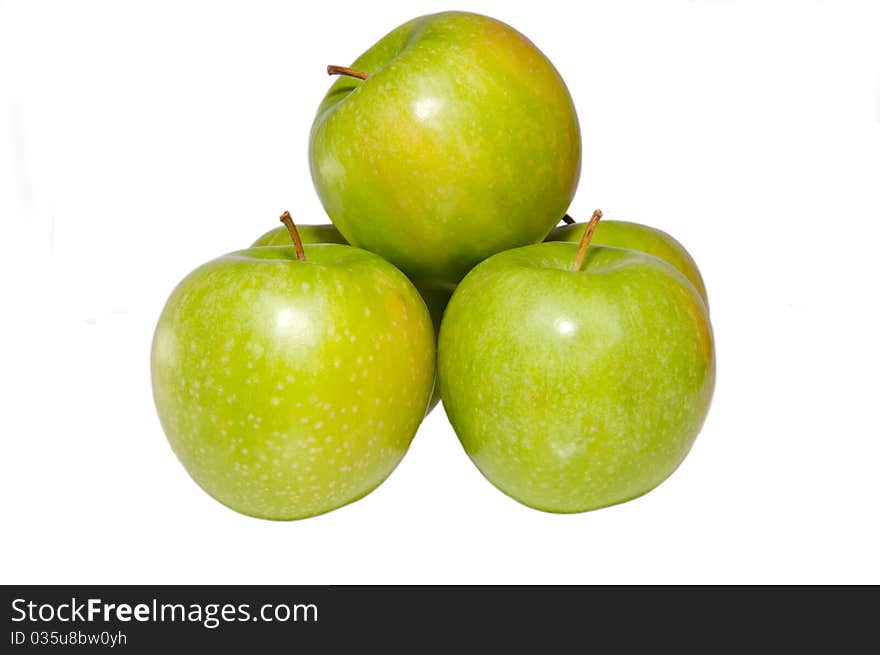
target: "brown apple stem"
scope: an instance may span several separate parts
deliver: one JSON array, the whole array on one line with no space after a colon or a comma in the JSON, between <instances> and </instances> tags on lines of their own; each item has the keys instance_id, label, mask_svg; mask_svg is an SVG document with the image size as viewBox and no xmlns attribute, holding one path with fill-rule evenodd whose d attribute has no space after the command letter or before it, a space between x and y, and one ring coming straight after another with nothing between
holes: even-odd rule
<instances>
[{"instance_id":1,"label":"brown apple stem","mask_svg":"<svg viewBox=\"0 0 880 655\"><path fill-rule=\"evenodd\" d=\"M286 227L293 241L295 248L298 261L306 261L303 245L299 233L289 212L286 211L281 215L280 220Z\"/></svg>"},{"instance_id":2,"label":"brown apple stem","mask_svg":"<svg viewBox=\"0 0 880 655\"><path fill-rule=\"evenodd\" d=\"M573 224L576 222L571 216L566 213L562 218L562 222L568 225Z\"/></svg>"},{"instance_id":3,"label":"brown apple stem","mask_svg":"<svg viewBox=\"0 0 880 655\"><path fill-rule=\"evenodd\" d=\"M327 71L328 75L342 75L357 78L365 81L368 77L367 73L354 69L346 67L331 65L327 65Z\"/></svg>"},{"instance_id":4,"label":"brown apple stem","mask_svg":"<svg viewBox=\"0 0 880 655\"><path fill-rule=\"evenodd\" d=\"M579 271L583 263L586 251L598 223L602 216L602 211L596 208L587 226L578 248L572 267L572 271Z\"/></svg>"}]
</instances>

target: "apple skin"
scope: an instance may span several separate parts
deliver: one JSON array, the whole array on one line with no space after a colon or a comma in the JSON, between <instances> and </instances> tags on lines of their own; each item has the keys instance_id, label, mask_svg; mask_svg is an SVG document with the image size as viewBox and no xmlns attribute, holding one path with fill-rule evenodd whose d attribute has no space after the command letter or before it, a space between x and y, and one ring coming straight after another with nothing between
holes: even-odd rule
<instances>
[{"instance_id":1,"label":"apple skin","mask_svg":"<svg viewBox=\"0 0 880 655\"><path fill-rule=\"evenodd\" d=\"M695 261L681 243L664 231L638 223L625 221L604 220L597 224L590 245L602 245L641 251L660 258L682 272L695 287L708 306L708 297L703 279ZM546 241L563 241L579 243L583 237L587 223L576 223L557 227L547 236Z\"/></svg>"},{"instance_id":2,"label":"apple skin","mask_svg":"<svg viewBox=\"0 0 880 655\"><path fill-rule=\"evenodd\" d=\"M454 284L439 282L423 282L413 281L424 301L430 314L435 335L439 334L442 317L454 289ZM334 243L343 244L347 243L344 238L333 225L297 225L298 232L303 243ZM289 245L291 238L285 226L281 226L265 233L253 243L251 247L285 245ZM436 385L427 409L426 414L431 412L440 400L439 387Z\"/></svg>"},{"instance_id":3,"label":"apple skin","mask_svg":"<svg viewBox=\"0 0 880 655\"><path fill-rule=\"evenodd\" d=\"M429 314L413 285L398 270L374 254L346 245L305 245L306 262L297 261L293 246L252 248L220 257L196 269L179 284L165 304L154 336L151 361L153 393L160 420L172 448L191 476L207 493L236 511L256 517L283 520L304 518L332 510L366 495L387 477L403 457L425 413L434 381L435 345Z\"/></svg>"},{"instance_id":4,"label":"apple skin","mask_svg":"<svg viewBox=\"0 0 880 655\"><path fill-rule=\"evenodd\" d=\"M445 411L469 457L495 486L523 504L546 511L565 513L591 510L632 499L654 488L673 472L689 451L707 414L714 386L715 364L713 337L705 305L693 286L678 270L654 256L624 249L590 246L580 271L570 271L578 246L554 241L498 253L475 268L457 288L446 311L439 339L439 376Z\"/></svg>"},{"instance_id":5,"label":"apple skin","mask_svg":"<svg viewBox=\"0 0 880 655\"><path fill-rule=\"evenodd\" d=\"M382 255L412 279L456 283L478 262L499 251L541 241L568 209L580 175L581 139L574 105L564 82L549 60L524 35L496 20L472 13L446 12L416 18L393 30L357 59L351 66L370 75L365 81L349 77L337 78L319 107L310 135L309 154L311 176L328 216L350 243Z\"/></svg>"}]
</instances>

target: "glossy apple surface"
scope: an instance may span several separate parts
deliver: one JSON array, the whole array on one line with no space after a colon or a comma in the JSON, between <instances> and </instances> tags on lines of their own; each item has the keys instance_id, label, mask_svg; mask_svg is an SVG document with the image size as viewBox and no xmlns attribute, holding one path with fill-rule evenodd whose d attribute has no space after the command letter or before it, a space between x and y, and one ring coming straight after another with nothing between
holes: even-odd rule
<instances>
[{"instance_id":1,"label":"glossy apple surface","mask_svg":"<svg viewBox=\"0 0 880 655\"><path fill-rule=\"evenodd\" d=\"M578 245L558 242L529 246L497 254L474 269L459 285L447 309L439 337L439 377L445 410L464 448L482 473L501 490L528 506L552 512L580 512L622 502L649 491L671 474L687 454L706 416L714 386L715 363L712 333L704 301L681 272L657 258L631 250L591 246L579 271L570 270Z\"/></svg>"},{"instance_id":2,"label":"glossy apple surface","mask_svg":"<svg viewBox=\"0 0 880 655\"><path fill-rule=\"evenodd\" d=\"M369 77L364 81L342 76L335 82L319 107L311 132L309 154L312 177L327 214L349 243L382 255L414 280L457 283L472 266L501 250L541 241L565 212L576 189L580 170L581 140L574 105L562 78L547 58L523 35L498 20L470 13L448 12L419 17L393 30L351 64Z\"/></svg>"},{"instance_id":3,"label":"glossy apple surface","mask_svg":"<svg viewBox=\"0 0 880 655\"><path fill-rule=\"evenodd\" d=\"M430 314L435 336L439 334L442 316L456 285L442 282L425 282L413 281L423 299ZM303 243L333 243L346 244L345 239L333 225L302 225L297 227L300 236ZM290 245L291 237L284 226L269 231L261 236L253 243L251 247L283 245ZM439 388L436 386L426 412L430 412L436 406L440 399Z\"/></svg>"},{"instance_id":4,"label":"glossy apple surface","mask_svg":"<svg viewBox=\"0 0 880 655\"><path fill-rule=\"evenodd\" d=\"M641 251L663 259L684 274L695 287L703 299L708 303L708 297L702 276L694 260L681 243L664 231L638 223L625 221L603 220L597 225L591 240L591 245L602 245ZM579 243L583 237L587 223L576 223L557 227L550 232L546 241L562 241Z\"/></svg>"},{"instance_id":5,"label":"glossy apple surface","mask_svg":"<svg viewBox=\"0 0 880 655\"><path fill-rule=\"evenodd\" d=\"M151 361L153 393L161 423L175 453L196 482L215 499L244 514L271 519L298 519L322 513L359 499L380 484L402 459L425 413L434 381L435 344L429 315L415 288L398 270L372 253L342 245L305 245L306 262L298 261L293 247L257 247L223 256L196 269L175 288L162 311L154 336Z\"/></svg>"}]
</instances>

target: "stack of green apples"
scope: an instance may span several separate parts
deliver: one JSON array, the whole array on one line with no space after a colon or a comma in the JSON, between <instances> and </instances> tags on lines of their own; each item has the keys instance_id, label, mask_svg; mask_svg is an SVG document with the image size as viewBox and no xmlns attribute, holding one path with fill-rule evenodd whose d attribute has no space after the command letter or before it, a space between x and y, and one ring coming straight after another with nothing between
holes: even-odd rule
<instances>
[{"instance_id":1,"label":"stack of green apples","mask_svg":"<svg viewBox=\"0 0 880 655\"><path fill-rule=\"evenodd\" d=\"M152 387L160 421L175 454L205 492L242 514L288 521L320 514L358 500L382 483L404 456L424 416L440 398L452 426L470 459L497 488L527 506L553 512L581 512L629 500L657 486L682 462L704 422L714 389L715 358L706 291L696 264L680 243L662 231L633 222L602 221L598 209L589 222L555 227L566 215L580 178L581 136L573 101L559 73L535 45L508 25L478 14L448 12L417 18L393 30L348 67L327 67L337 78L318 109L310 134L309 161L314 184L332 225L297 226L285 211L282 226L261 236L250 248L227 254L196 269L174 289L161 314L152 343Z\"/></svg>"}]
</instances>

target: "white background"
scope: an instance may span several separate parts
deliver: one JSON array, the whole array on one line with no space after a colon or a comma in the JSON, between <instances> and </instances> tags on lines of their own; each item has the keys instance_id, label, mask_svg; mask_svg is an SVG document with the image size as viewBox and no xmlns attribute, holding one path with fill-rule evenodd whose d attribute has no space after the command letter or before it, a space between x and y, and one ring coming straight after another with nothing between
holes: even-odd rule
<instances>
[{"instance_id":1,"label":"white background","mask_svg":"<svg viewBox=\"0 0 880 655\"><path fill-rule=\"evenodd\" d=\"M537 583L880 582L880 487L878 249L880 235L880 20L870 3L622 2L286 2L1 2L0 7L0 468L0 581L7 583ZM430 415L396 473L367 499L318 518L280 524L240 516L212 500L193 484L166 444L152 405L148 361L152 329L168 293L188 271L208 259L251 243L287 207L301 223L326 221L306 168L307 139L314 111L329 84L325 64L347 64L386 32L415 15L462 7L501 18L527 34L558 66L578 106L584 141L583 175L571 212L582 220L597 206L609 217L651 223L676 235L696 257L709 287L719 366L715 398L705 428L685 463L665 484L640 500L592 513L559 517L524 508L495 490L470 464L440 410Z\"/></svg>"}]
</instances>

